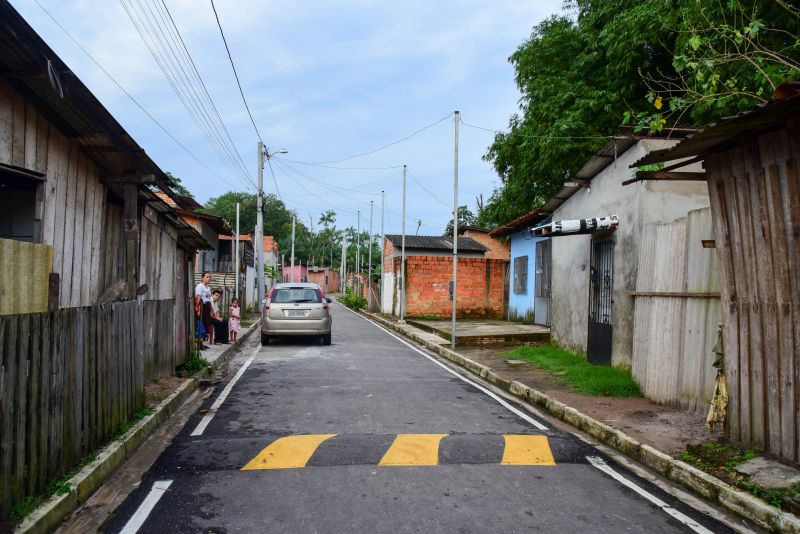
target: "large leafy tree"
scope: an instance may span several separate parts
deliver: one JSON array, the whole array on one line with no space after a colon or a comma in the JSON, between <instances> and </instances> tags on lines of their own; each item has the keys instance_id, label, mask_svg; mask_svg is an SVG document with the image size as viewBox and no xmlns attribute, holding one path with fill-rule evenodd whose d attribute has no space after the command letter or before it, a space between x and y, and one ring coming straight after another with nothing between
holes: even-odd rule
<instances>
[{"instance_id":1,"label":"large leafy tree","mask_svg":"<svg viewBox=\"0 0 800 534\"><path fill-rule=\"evenodd\" d=\"M704 125L720 117L741 111L769 98L777 83L800 76L800 13L791 1L773 0L572 0L568 1L569 16L553 16L534 27L531 35L510 58L521 94L520 112L510 118L508 131L498 134L485 155L499 174L502 183L479 213L479 223L486 225L502 224L540 205L580 168L589 156L626 121L655 130L676 125Z\"/></svg>"},{"instance_id":2,"label":"large leafy tree","mask_svg":"<svg viewBox=\"0 0 800 534\"><path fill-rule=\"evenodd\" d=\"M576 0L568 4L573 16L553 16L534 27L532 35L509 58L516 71L515 81L522 94L519 113L511 116L508 132L498 133L484 158L492 162L502 181L481 212L479 222L485 225L501 224L529 211L551 196L562 183L578 170L585 160L617 130L624 112L634 104L646 109L647 84L642 80L641 72L671 71L671 56L667 50L675 39L667 23L670 3L663 0Z\"/></svg>"}]
</instances>

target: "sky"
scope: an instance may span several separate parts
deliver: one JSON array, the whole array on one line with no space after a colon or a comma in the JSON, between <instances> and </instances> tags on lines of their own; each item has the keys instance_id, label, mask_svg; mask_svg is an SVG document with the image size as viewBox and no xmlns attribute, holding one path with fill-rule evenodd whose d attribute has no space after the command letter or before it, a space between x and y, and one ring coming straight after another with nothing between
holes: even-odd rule
<instances>
[{"instance_id":1,"label":"sky","mask_svg":"<svg viewBox=\"0 0 800 534\"><path fill-rule=\"evenodd\" d=\"M358 226L368 230L373 200L373 233L381 233L381 190L385 191L384 233L401 233L402 165L408 165L406 233L440 236L451 217L453 203L455 126L452 111L460 110L458 174L458 201L475 212L477 195L487 199L500 180L490 164L482 159L495 134L468 125L494 130L504 130L520 99L508 58L542 19L561 11L562 0L422 1L389 2L346 0L340 2L215 0L215 5L245 96L262 139L275 155L264 172L265 192L277 193L307 226L328 209L335 211L337 227ZM209 0L38 1L190 154L133 103L32 0L10 0L13 5L163 170L178 176L201 204L230 190L254 191L257 178L257 135L244 106ZM227 131L206 135L208 128L194 120L143 41L125 8L138 20L143 34L154 43L155 28L171 15ZM356 157L405 138L429 125L413 137L367 155ZM224 152L214 135L223 136L229 152ZM172 44L179 50L180 44L173 34ZM176 84L179 93L188 86ZM141 25L145 17L153 26ZM189 98L191 112L198 115Z\"/></svg>"}]
</instances>

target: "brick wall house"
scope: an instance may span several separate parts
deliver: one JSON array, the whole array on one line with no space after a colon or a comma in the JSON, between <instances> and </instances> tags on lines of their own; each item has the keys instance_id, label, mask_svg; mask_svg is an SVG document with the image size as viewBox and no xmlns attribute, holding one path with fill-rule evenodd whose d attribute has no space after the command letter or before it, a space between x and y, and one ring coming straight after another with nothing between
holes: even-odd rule
<instances>
[{"instance_id":1,"label":"brick wall house","mask_svg":"<svg viewBox=\"0 0 800 534\"><path fill-rule=\"evenodd\" d=\"M508 240L491 236L490 230L471 226L458 227L458 235L473 239L488 249L483 257L490 259L498 259L508 261L510 258L510 245Z\"/></svg>"},{"instance_id":2,"label":"brick wall house","mask_svg":"<svg viewBox=\"0 0 800 534\"><path fill-rule=\"evenodd\" d=\"M449 299L449 283L452 278L452 242L450 238L434 236L406 236L406 316L450 318L452 303ZM503 307L505 282L504 277L504 260L484 257L490 249L471 238L461 236L459 242L457 305L457 318L502 318L504 311ZM384 244L384 286L382 296L384 313L400 314L400 301L401 235L387 235Z\"/></svg>"},{"instance_id":3,"label":"brick wall house","mask_svg":"<svg viewBox=\"0 0 800 534\"><path fill-rule=\"evenodd\" d=\"M313 267L313 266L308 269L308 282L319 284L325 293L335 293L339 291L339 287L340 279L338 270L322 267Z\"/></svg>"}]
</instances>

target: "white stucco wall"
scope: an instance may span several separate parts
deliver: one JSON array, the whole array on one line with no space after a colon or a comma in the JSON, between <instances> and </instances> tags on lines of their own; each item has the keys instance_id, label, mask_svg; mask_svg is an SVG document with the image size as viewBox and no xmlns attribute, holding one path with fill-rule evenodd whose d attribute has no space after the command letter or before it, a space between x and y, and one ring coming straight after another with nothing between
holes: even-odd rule
<instances>
[{"instance_id":1,"label":"white stucco wall","mask_svg":"<svg viewBox=\"0 0 800 534\"><path fill-rule=\"evenodd\" d=\"M552 220L579 219L612 215L619 215L619 226L614 233L612 328L612 363L616 365L632 363L633 298L625 293L635 289L641 229L647 223L666 223L685 216L689 211L710 206L706 182L641 182L623 187L622 182L634 175L630 165L651 151L674 145L677 141L647 140L639 142L593 179L590 188L580 190L553 213ZM580 352L586 352L589 308L590 235L553 237L552 259L551 337L555 343Z\"/></svg>"}]
</instances>

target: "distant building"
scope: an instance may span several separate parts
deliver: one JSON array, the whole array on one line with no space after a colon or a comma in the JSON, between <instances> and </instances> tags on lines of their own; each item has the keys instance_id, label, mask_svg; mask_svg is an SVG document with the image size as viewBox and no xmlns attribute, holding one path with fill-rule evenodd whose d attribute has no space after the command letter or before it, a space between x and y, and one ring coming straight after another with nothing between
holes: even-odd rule
<instances>
[{"instance_id":1,"label":"distant building","mask_svg":"<svg viewBox=\"0 0 800 534\"><path fill-rule=\"evenodd\" d=\"M308 268L308 282L318 283L325 293L333 293L339 291L340 276L339 271L328 267L313 267Z\"/></svg>"},{"instance_id":2,"label":"distant building","mask_svg":"<svg viewBox=\"0 0 800 534\"><path fill-rule=\"evenodd\" d=\"M407 236L405 238L406 266L406 315L410 317L451 317L453 303L450 299L450 283L452 279L453 251L452 238L437 236ZM458 242L457 316L461 318L498 318L503 316L505 260L486 257L491 249L470 237L461 236ZM382 312L400 316L401 294L400 287L401 251L402 235L386 235L384 239L382 305Z\"/></svg>"}]
</instances>

